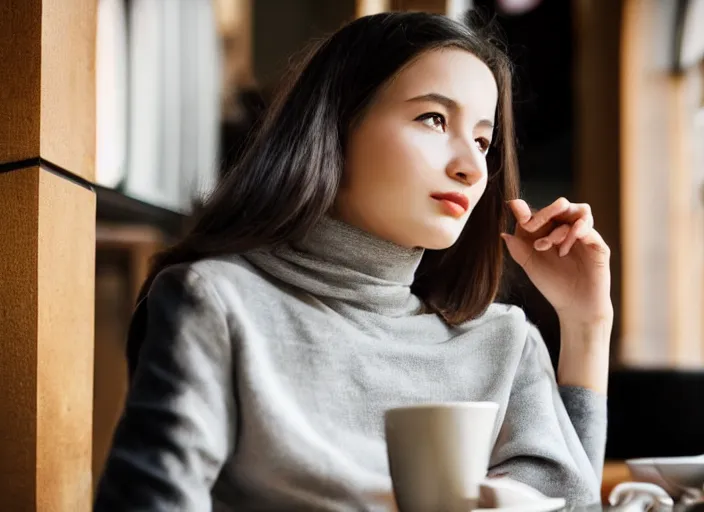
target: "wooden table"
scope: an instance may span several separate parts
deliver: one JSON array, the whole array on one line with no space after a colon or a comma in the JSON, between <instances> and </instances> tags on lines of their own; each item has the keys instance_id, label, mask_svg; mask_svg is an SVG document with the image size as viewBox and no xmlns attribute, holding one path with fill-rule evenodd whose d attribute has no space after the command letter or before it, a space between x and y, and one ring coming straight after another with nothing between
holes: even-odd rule
<instances>
[{"instance_id":1,"label":"wooden table","mask_svg":"<svg viewBox=\"0 0 704 512\"><path fill-rule=\"evenodd\" d=\"M603 472L601 493L602 503L607 503L608 497L612 490L620 483L631 480L630 473L624 461L606 461Z\"/></svg>"}]
</instances>

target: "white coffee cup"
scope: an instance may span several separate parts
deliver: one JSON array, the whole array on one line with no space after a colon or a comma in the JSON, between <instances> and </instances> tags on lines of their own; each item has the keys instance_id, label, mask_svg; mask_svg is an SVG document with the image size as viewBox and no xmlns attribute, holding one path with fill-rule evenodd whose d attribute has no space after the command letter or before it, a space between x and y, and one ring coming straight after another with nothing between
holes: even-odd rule
<instances>
[{"instance_id":1,"label":"white coffee cup","mask_svg":"<svg viewBox=\"0 0 704 512\"><path fill-rule=\"evenodd\" d=\"M466 512L477 505L479 497L479 486L486 476L491 452L498 405L492 402L454 402L411 406L392 409L385 413L385 426L388 456L395 497L400 512Z\"/></svg>"}]
</instances>

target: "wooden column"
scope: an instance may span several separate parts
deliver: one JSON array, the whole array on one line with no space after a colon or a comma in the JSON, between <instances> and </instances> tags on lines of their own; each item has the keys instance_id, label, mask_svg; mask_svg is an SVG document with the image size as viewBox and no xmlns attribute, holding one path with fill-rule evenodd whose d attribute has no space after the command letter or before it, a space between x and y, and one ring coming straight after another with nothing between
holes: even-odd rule
<instances>
[{"instance_id":1,"label":"wooden column","mask_svg":"<svg viewBox=\"0 0 704 512\"><path fill-rule=\"evenodd\" d=\"M0 424L0 492L5 510L85 512L91 508L91 459L93 364L95 227L95 197L89 182L93 179L95 151L95 0L0 0L0 201L0 339L3 349L0 356L0 379L2 420Z\"/></svg>"},{"instance_id":2,"label":"wooden column","mask_svg":"<svg viewBox=\"0 0 704 512\"><path fill-rule=\"evenodd\" d=\"M621 314L621 258L620 207L620 149L619 116L620 100L619 91L620 49L622 0L610 0L606 2L587 0L573 0L573 11L575 46L573 77L574 81L574 96L575 134L574 138L575 194L574 200L589 203L593 210L597 228L612 250L612 298L615 310L614 338L613 349L617 353Z\"/></svg>"}]
</instances>

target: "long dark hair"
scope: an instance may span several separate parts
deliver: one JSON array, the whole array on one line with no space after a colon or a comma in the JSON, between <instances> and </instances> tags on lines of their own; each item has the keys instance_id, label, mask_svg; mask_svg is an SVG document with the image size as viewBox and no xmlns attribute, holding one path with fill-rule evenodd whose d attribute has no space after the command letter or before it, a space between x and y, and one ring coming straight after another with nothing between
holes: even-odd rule
<instances>
[{"instance_id":1,"label":"long dark hair","mask_svg":"<svg viewBox=\"0 0 704 512\"><path fill-rule=\"evenodd\" d=\"M442 315L447 322L454 324L479 316L496 297L501 277L503 248L500 233L507 228L508 211L504 202L517 196L517 169L513 124L510 62L484 24L470 13L464 25L443 16L420 13L384 13L354 20L318 45L269 109L260 129L235 168L230 172L198 212L189 231L181 241L157 256L139 297L144 297L156 275L167 266L284 243L302 238L333 206L344 169L345 146L350 131L382 85L422 53L440 48L455 47L471 52L491 69L498 85L497 132L488 158L489 178L486 192L475 208L458 242L447 250L425 251L412 288L429 309Z\"/></svg>"}]
</instances>

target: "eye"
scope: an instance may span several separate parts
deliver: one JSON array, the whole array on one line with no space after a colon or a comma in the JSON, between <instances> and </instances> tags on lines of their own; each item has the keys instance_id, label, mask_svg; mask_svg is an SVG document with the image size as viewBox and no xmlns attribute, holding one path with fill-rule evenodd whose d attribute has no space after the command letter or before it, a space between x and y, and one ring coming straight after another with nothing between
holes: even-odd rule
<instances>
[{"instance_id":1,"label":"eye","mask_svg":"<svg viewBox=\"0 0 704 512\"><path fill-rule=\"evenodd\" d=\"M485 154L488 153L491 143L492 142L487 139L482 137L475 139L475 141L481 152Z\"/></svg>"},{"instance_id":2,"label":"eye","mask_svg":"<svg viewBox=\"0 0 704 512\"><path fill-rule=\"evenodd\" d=\"M446 118L441 114L434 112L429 112L431 113L426 113L416 118L416 121L419 121L430 128L445 134L447 127Z\"/></svg>"}]
</instances>

